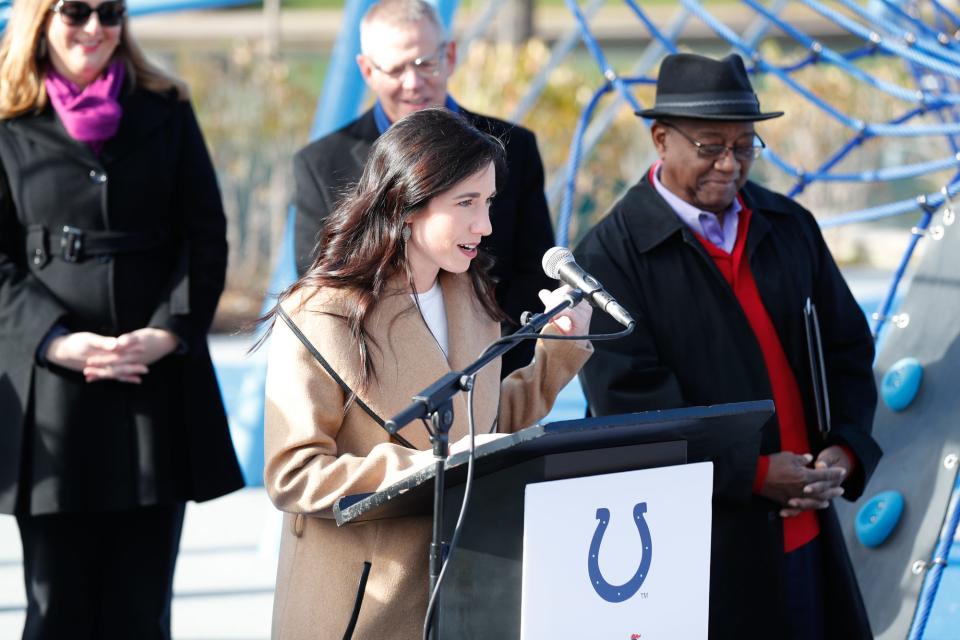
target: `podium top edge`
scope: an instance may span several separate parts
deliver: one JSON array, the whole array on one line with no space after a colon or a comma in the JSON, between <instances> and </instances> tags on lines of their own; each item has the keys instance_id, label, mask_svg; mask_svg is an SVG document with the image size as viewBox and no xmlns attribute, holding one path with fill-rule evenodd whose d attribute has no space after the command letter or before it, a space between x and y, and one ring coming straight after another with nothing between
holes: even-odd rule
<instances>
[{"instance_id":1,"label":"podium top edge","mask_svg":"<svg viewBox=\"0 0 960 640\"><path fill-rule=\"evenodd\" d=\"M635 439L636 443L685 439L704 443L702 451L727 445L728 430L719 431L705 426L718 422L741 429L747 434L755 434L774 412L774 405L771 399L727 404L669 409L561 421L534 425L475 447L475 460L482 465L503 456L530 458L570 447L574 443L583 443L585 437L591 437L595 448L602 448L627 437ZM337 525L344 525L391 503L408 501L413 492L434 479L435 469L432 465L419 470L376 493L363 496L344 496L335 503L333 512ZM447 484L454 484L462 480L470 453L463 451L447 458L445 466ZM739 417L747 419L731 424L729 419Z\"/></svg>"}]
</instances>

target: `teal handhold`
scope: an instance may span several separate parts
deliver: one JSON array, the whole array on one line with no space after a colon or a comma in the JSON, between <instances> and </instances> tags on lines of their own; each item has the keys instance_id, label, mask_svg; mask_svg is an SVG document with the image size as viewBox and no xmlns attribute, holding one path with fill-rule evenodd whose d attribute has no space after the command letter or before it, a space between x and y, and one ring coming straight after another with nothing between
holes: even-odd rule
<instances>
[{"instance_id":1,"label":"teal handhold","mask_svg":"<svg viewBox=\"0 0 960 640\"><path fill-rule=\"evenodd\" d=\"M891 490L879 493L867 502L858 512L855 523L855 530L858 538L863 545L870 548L878 547L886 541L895 528L900 519L903 512L905 502L901 492Z\"/></svg>"},{"instance_id":2,"label":"teal handhold","mask_svg":"<svg viewBox=\"0 0 960 640\"><path fill-rule=\"evenodd\" d=\"M908 357L899 360L891 366L883 377L880 390L883 401L892 411L901 411L907 408L913 401L919 390L923 375L923 367L916 358Z\"/></svg>"}]
</instances>

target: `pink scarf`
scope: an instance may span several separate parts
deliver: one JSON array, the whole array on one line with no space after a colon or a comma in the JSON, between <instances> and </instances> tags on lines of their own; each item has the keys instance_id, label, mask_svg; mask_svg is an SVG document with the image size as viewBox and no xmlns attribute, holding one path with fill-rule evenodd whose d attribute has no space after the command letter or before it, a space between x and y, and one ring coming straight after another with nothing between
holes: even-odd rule
<instances>
[{"instance_id":1,"label":"pink scarf","mask_svg":"<svg viewBox=\"0 0 960 640\"><path fill-rule=\"evenodd\" d=\"M53 69L49 69L45 78L45 85L52 105L72 138L90 145L96 153L100 152L105 142L117 133L123 111L117 100L125 78L125 67L123 61L116 61L109 65L106 71L81 91L76 85Z\"/></svg>"}]
</instances>

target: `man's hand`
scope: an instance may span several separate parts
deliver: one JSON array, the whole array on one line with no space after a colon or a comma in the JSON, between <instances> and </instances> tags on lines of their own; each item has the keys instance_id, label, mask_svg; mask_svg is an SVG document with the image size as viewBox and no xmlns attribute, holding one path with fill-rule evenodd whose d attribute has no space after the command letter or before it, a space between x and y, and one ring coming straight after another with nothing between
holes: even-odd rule
<instances>
[{"instance_id":1,"label":"man's hand","mask_svg":"<svg viewBox=\"0 0 960 640\"><path fill-rule=\"evenodd\" d=\"M843 490L840 486L850 467L850 463L841 449L839 454L844 460L838 459L835 453L829 451L839 447L831 447L821 452L813 469L809 466L813 461L813 456L809 454L799 455L789 452L781 452L769 456L770 465L765 482L759 494L784 506L780 513L781 517L793 517L806 510L824 509L828 507L830 500L843 494Z\"/></svg>"},{"instance_id":2,"label":"man's hand","mask_svg":"<svg viewBox=\"0 0 960 640\"><path fill-rule=\"evenodd\" d=\"M844 448L837 445L831 445L821 451L816 460L815 464L815 468L842 468L847 475L852 471L853 465L852 461Z\"/></svg>"},{"instance_id":3,"label":"man's hand","mask_svg":"<svg viewBox=\"0 0 960 640\"><path fill-rule=\"evenodd\" d=\"M177 349L178 341L174 334L166 330L151 328L143 328L122 335L115 339L116 345L112 351L104 353L96 353L87 358L85 365L82 369L87 382L112 379L120 381L138 383L142 381L141 376L149 372L148 366Z\"/></svg>"},{"instance_id":4,"label":"man's hand","mask_svg":"<svg viewBox=\"0 0 960 640\"><path fill-rule=\"evenodd\" d=\"M837 497L843 494L843 489L839 486L846 478L852 470L853 464L845 450L841 447L833 445L821 451L814 464L814 469L842 469L844 473L837 484L813 483L806 492L812 495L825 495L829 493L836 493L837 489L840 493L832 497ZM798 515L804 509L800 508L788 508L781 511L782 517L790 517Z\"/></svg>"}]
</instances>

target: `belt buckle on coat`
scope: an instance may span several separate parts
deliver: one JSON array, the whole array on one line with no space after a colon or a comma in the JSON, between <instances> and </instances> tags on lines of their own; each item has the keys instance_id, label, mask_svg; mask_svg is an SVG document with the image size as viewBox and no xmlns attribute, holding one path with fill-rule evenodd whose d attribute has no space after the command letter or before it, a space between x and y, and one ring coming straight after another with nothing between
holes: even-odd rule
<instances>
[{"instance_id":1,"label":"belt buckle on coat","mask_svg":"<svg viewBox=\"0 0 960 640\"><path fill-rule=\"evenodd\" d=\"M71 226L65 225L62 230L62 234L60 242L61 253L63 260L70 263L77 263L81 258L83 246L83 230Z\"/></svg>"}]
</instances>

